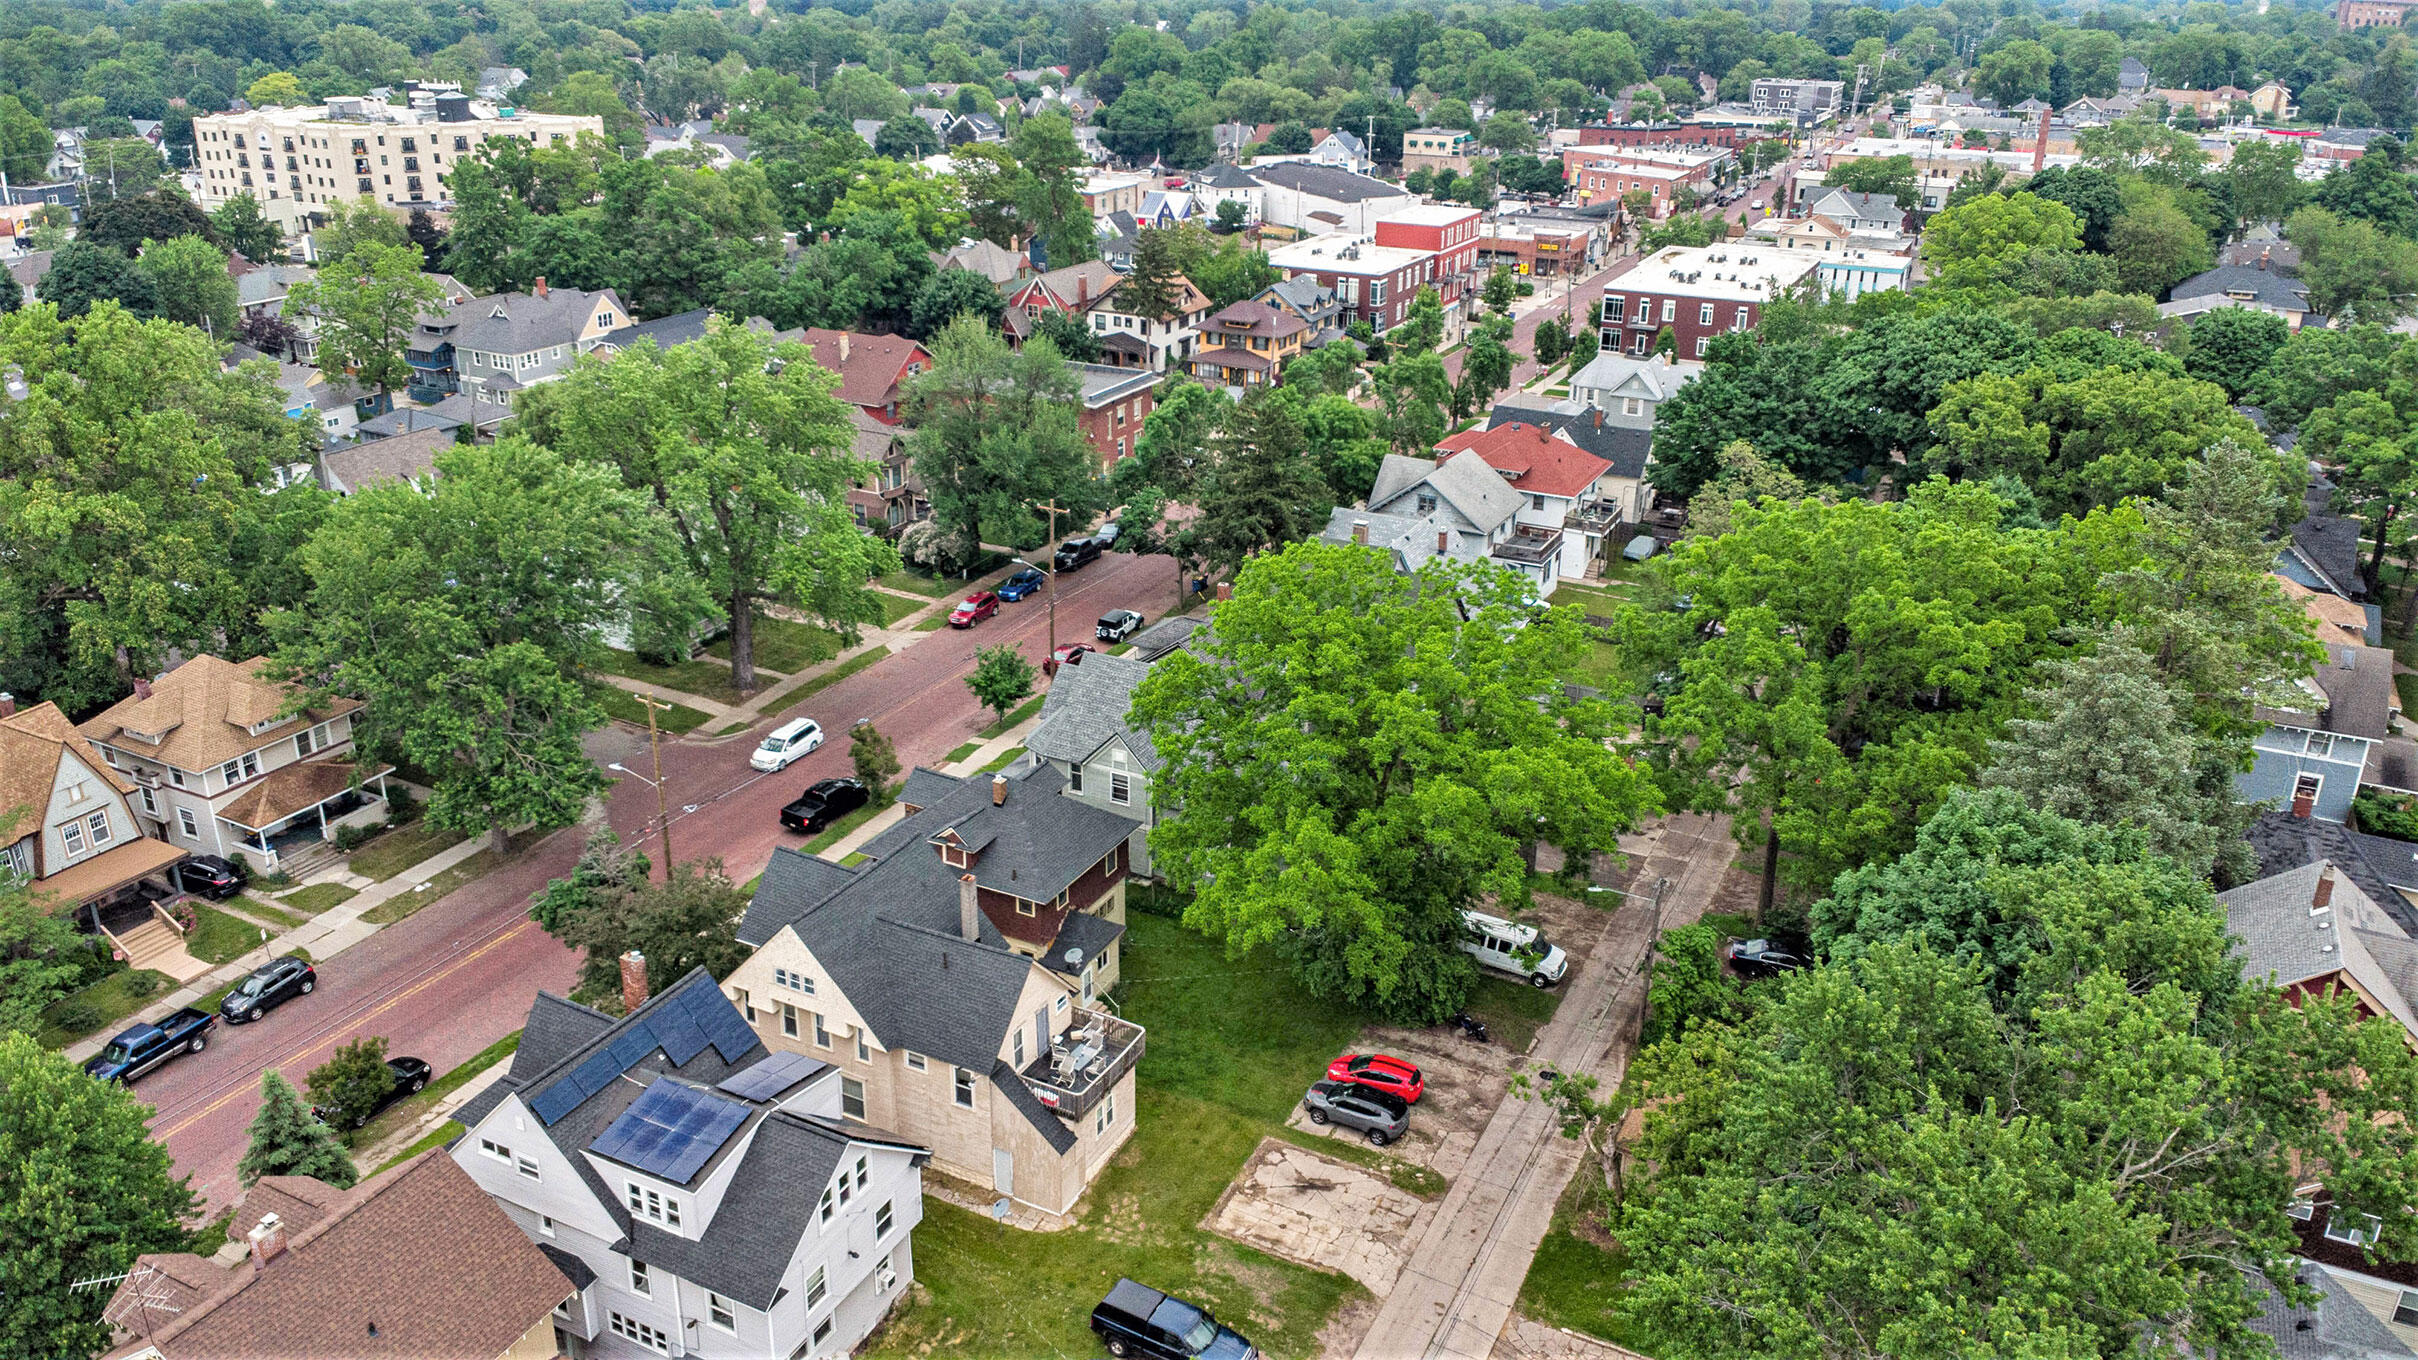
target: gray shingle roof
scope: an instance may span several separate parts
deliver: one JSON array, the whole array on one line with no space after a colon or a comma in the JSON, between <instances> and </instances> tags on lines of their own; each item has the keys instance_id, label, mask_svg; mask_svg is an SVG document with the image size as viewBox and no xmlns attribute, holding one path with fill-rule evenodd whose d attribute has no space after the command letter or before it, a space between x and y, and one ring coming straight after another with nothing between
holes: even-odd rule
<instances>
[{"instance_id":1,"label":"gray shingle roof","mask_svg":"<svg viewBox=\"0 0 2418 1360\"><path fill-rule=\"evenodd\" d=\"M2365 583L2360 571L2360 521L2349 517L2314 513L2305 516L2291 527L2292 549L2300 554L2329 580L2332 587L2354 598L2365 593Z\"/></svg>"},{"instance_id":2,"label":"gray shingle roof","mask_svg":"<svg viewBox=\"0 0 2418 1360\"><path fill-rule=\"evenodd\" d=\"M1489 412L1488 428L1516 421L1539 425L1551 432L1563 433L1580 448L1610 463L1613 475L1641 479L1645 474L1653 431L1599 422L1594 409L1571 402L1556 402L1534 407L1507 400L1499 403Z\"/></svg>"},{"instance_id":3,"label":"gray shingle roof","mask_svg":"<svg viewBox=\"0 0 2418 1360\"><path fill-rule=\"evenodd\" d=\"M947 798L901 824L917 828L919 843L949 831L970 846L983 846L972 868L980 887L1032 901L1049 902L1122 843L1133 829L1131 819L1064 795L1065 777L1046 766L1034 765L1008 769L1006 802L994 806L991 779L968 779ZM956 870L946 870L950 927L956 921ZM900 858L937 858L937 851L920 856L910 850Z\"/></svg>"},{"instance_id":4,"label":"gray shingle roof","mask_svg":"<svg viewBox=\"0 0 2418 1360\"><path fill-rule=\"evenodd\" d=\"M1038 725L1027 739L1027 750L1048 759L1082 763L1121 735L1144 771L1156 771L1162 765L1147 732L1130 728L1127 720L1133 692L1149 672L1149 665L1132 657L1097 654L1059 671L1044 701Z\"/></svg>"},{"instance_id":5,"label":"gray shingle roof","mask_svg":"<svg viewBox=\"0 0 2418 1360\"><path fill-rule=\"evenodd\" d=\"M1488 531L1514 516L1523 500L1481 456L1464 450L1434 463L1401 455L1386 455L1367 503L1373 509L1384 509L1424 482L1474 526Z\"/></svg>"},{"instance_id":6,"label":"gray shingle roof","mask_svg":"<svg viewBox=\"0 0 2418 1360\"><path fill-rule=\"evenodd\" d=\"M466 1103L456 1117L466 1125L474 1124L502 1101L505 1096L591 1042L614 1024L612 1016L551 993L541 991L529 1012L522 1035L505 1076Z\"/></svg>"},{"instance_id":7,"label":"gray shingle roof","mask_svg":"<svg viewBox=\"0 0 2418 1360\"><path fill-rule=\"evenodd\" d=\"M500 294L473 299L453 314L462 320L450 338L456 347L503 354L525 354L543 347L573 344L601 302L610 301L616 314L626 316L626 310L610 289L595 291L552 287L544 297L521 293Z\"/></svg>"},{"instance_id":8,"label":"gray shingle roof","mask_svg":"<svg viewBox=\"0 0 2418 1360\"><path fill-rule=\"evenodd\" d=\"M2245 836L2258 860L2262 878L2328 859L2346 874L2406 932L2418 933L2418 911L2396 888L2403 886L2418 887L2418 844L2354 832L2340 824L2293 816L2287 811L2273 810L2260 814Z\"/></svg>"},{"instance_id":9,"label":"gray shingle roof","mask_svg":"<svg viewBox=\"0 0 2418 1360\"><path fill-rule=\"evenodd\" d=\"M2354 1297L2322 1266L2303 1261L2298 1270L2299 1281L2320 1291L2322 1296L2313 1307L2303 1308L2287 1304L2279 1291L2256 1274L2248 1277L2249 1286L2258 1295L2260 1311L2247 1326L2274 1341L2280 1360L2372 1360L2413 1355L2412 1349Z\"/></svg>"},{"instance_id":10,"label":"gray shingle roof","mask_svg":"<svg viewBox=\"0 0 2418 1360\"><path fill-rule=\"evenodd\" d=\"M1264 184L1274 185L1338 202L1360 202L1383 198L1409 196L1404 188L1335 167L1309 162L1289 161L1252 167L1251 174Z\"/></svg>"},{"instance_id":11,"label":"gray shingle roof","mask_svg":"<svg viewBox=\"0 0 2418 1360\"><path fill-rule=\"evenodd\" d=\"M1008 1103L1022 1113L1057 1153L1062 1155L1073 1148L1078 1140L1073 1131L1045 1105L1006 1062L994 1059L990 1072L990 1081Z\"/></svg>"},{"instance_id":12,"label":"gray shingle roof","mask_svg":"<svg viewBox=\"0 0 2418 1360\"><path fill-rule=\"evenodd\" d=\"M764 1116L712 1219L701 1237L688 1238L636 1220L628 1228L627 1255L754 1308L768 1309L801 1237L811 1229L819 1198L848 1147L848 1135L822 1122L782 1110Z\"/></svg>"},{"instance_id":13,"label":"gray shingle roof","mask_svg":"<svg viewBox=\"0 0 2418 1360\"><path fill-rule=\"evenodd\" d=\"M1041 959L1044 966L1066 978L1078 978L1087 962L1098 958L1111 944L1125 933L1125 926L1102 916L1089 913L1071 913L1050 949Z\"/></svg>"},{"instance_id":14,"label":"gray shingle roof","mask_svg":"<svg viewBox=\"0 0 2418 1360\"><path fill-rule=\"evenodd\" d=\"M2418 1015L2362 939L2369 933L2400 935L2400 929L2348 872L2337 873L2326 910L2312 909L2321 874L2334 867L2329 859L2305 865L2218 893L2217 900L2226 911L2228 931L2240 940L2245 976L2285 986L2342 972L2348 974L2409 1032L2418 1036Z\"/></svg>"},{"instance_id":15,"label":"gray shingle roof","mask_svg":"<svg viewBox=\"0 0 2418 1360\"><path fill-rule=\"evenodd\" d=\"M2308 311L2307 288L2296 279L2279 271L2247 265L2226 264L2216 267L2175 284L2169 296L2176 301L2213 295L2248 294L2248 299L2288 311Z\"/></svg>"},{"instance_id":16,"label":"gray shingle roof","mask_svg":"<svg viewBox=\"0 0 2418 1360\"><path fill-rule=\"evenodd\" d=\"M1127 655L1146 662L1154 661L1176 650L1190 645L1196 637L1210 625L1207 619L1193 616L1177 616L1161 620L1131 639L1132 651Z\"/></svg>"},{"instance_id":17,"label":"gray shingle roof","mask_svg":"<svg viewBox=\"0 0 2418 1360\"><path fill-rule=\"evenodd\" d=\"M920 808L932 806L965 782L959 778L929 767L917 766L909 772L899 796L899 801Z\"/></svg>"},{"instance_id":18,"label":"gray shingle roof","mask_svg":"<svg viewBox=\"0 0 2418 1360\"><path fill-rule=\"evenodd\" d=\"M1207 188L1240 189L1259 187L1260 181L1250 172L1239 167L1223 163L1217 163L1195 173L1191 177L1195 183Z\"/></svg>"},{"instance_id":19,"label":"gray shingle roof","mask_svg":"<svg viewBox=\"0 0 2418 1360\"><path fill-rule=\"evenodd\" d=\"M2391 673L2393 655L2387 649L2329 643L2326 648L2332 664L2317 666L2313 678L2329 699L2324 723L2327 731L2379 739L2390 734L2390 713L2395 694Z\"/></svg>"}]
</instances>

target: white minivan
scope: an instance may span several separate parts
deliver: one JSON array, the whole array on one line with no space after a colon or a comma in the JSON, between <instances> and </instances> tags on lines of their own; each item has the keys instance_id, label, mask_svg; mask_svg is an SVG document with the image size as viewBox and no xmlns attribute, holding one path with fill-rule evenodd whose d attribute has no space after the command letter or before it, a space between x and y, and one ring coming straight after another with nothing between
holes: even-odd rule
<instances>
[{"instance_id":1,"label":"white minivan","mask_svg":"<svg viewBox=\"0 0 2418 1360\"><path fill-rule=\"evenodd\" d=\"M1561 981L1568 971L1568 958L1560 947L1548 943L1537 929L1478 912L1464 910L1460 947L1486 968L1525 979L1533 986L1544 989Z\"/></svg>"},{"instance_id":2,"label":"white minivan","mask_svg":"<svg viewBox=\"0 0 2418 1360\"><path fill-rule=\"evenodd\" d=\"M776 772L817 749L824 741L824 733L819 724L810 719L796 719L777 728L767 736L751 756L750 764L753 769L764 772Z\"/></svg>"}]
</instances>

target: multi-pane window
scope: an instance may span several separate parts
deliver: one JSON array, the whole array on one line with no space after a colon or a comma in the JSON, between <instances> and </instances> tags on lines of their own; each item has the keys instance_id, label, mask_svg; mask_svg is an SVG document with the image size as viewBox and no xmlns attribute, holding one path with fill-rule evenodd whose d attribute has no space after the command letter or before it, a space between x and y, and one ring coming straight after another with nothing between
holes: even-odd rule
<instances>
[{"instance_id":1,"label":"multi-pane window","mask_svg":"<svg viewBox=\"0 0 2418 1360\"><path fill-rule=\"evenodd\" d=\"M822 1014L818 1012L809 1012L812 1019L814 1043L819 1047L826 1048L831 1047L831 1039Z\"/></svg>"},{"instance_id":2,"label":"multi-pane window","mask_svg":"<svg viewBox=\"0 0 2418 1360\"><path fill-rule=\"evenodd\" d=\"M826 1268L818 1268L806 1283L805 1306L810 1310L817 1306L827 1295Z\"/></svg>"},{"instance_id":3,"label":"multi-pane window","mask_svg":"<svg viewBox=\"0 0 2418 1360\"><path fill-rule=\"evenodd\" d=\"M856 1054L856 1060L861 1063L870 1061L870 1050L868 1040L864 1030L860 1027L856 1032L854 1037Z\"/></svg>"},{"instance_id":4,"label":"multi-pane window","mask_svg":"<svg viewBox=\"0 0 2418 1360\"><path fill-rule=\"evenodd\" d=\"M960 1107L970 1108L974 1107L975 1076L970 1070L960 1067L955 1070L954 1091L954 1101Z\"/></svg>"},{"instance_id":5,"label":"multi-pane window","mask_svg":"<svg viewBox=\"0 0 2418 1360\"><path fill-rule=\"evenodd\" d=\"M717 1294L709 1292L707 1296L708 1318L710 1324L717 1329L726 1333L735 1333L735 1313L730 1303Z\"/></svg>"},{"instance_id":6,"label":"multi-pane window","mask_svg":"<svg viewBox=\"0 0 2418 1360\"><path fill-rule=\"evenodd\" d=\"M644 1187L635 1182L625 1182L627 1202L632 1214L677 1229L680 1225L680 1209L676 1198L664 1196L654 1189Z\"/></svg>"},{"instance_id":7,"label":"multi-pane window","mask_svg":"<svg viewBox=\"0 0 2418 1360\"><path fill-rule=\"evenodd\" d=\"M1115 1122L1115 1095L1112 1087L1095 1114L1095 1133L1102 1133Z\"/></svg>"},{"instance_id":8,"label":"multi-pane window","mask_svg":"<svg viewBox=\"0 0 2418 1360\"><path fill-rule=\"evenodd\" d=\"M112 838L112 832L105 812L95 812L88 818L86 824L89 829L91 841L96 848L109 843Z\"/></svg>"},{"instance_id":9,"label":"multi-pane window","mask_svg":"<svg viewBox=\"0 0 2418 1360\"><path fill-rule=\"evenodd\" d=\"M1110 778L1110 797L1113 804L1125 805L1130 802L1129 776L1122 772L1112 772Z\"/></svg>"},{"instance_id":10,"label":"multi-pane window","mask_svg":"<svg viewBox=\"0 0 2418 1360\"><path fill-rule=\"evenodd\" d=\"M66 855L71 858L83 854L86 849L83 828L81 822L71 821L61 825L61 836Z\"/></svg>"},{"instance_id":11,"label":"multi-pane window","mask_svg":"<svg viewBox=\"0 0 2418 1360\"><path fill-rule=\"evenodd\" d=\"M928 1061L923 1054L908 1050L905 1055L906 1066L911 1070L918 1071L928 1070Z\"/></svg>"},{"instance_id":12,"label":"multi-pane window","mask_svg":"<svg viewBox=\"0 0 2418 1360\"><path fill-rule=\"evenodd\" d=\"M802 973L776 967L774 971L774 979L777 986L811 995L815 994L815 984L812 978Z\"/></svg>"},{"instance_id":13,"label":"multi-pane window","mask_svg":"<svg viewBox=\"0 0 2418 1360\"><path fill-rule=\"evenodd\" d=\"M627 1317L617 1311L610 1311L609 1316L609 1327L612 1332L658 1353L668 1355L670 1351L669 1339L667 1334L647 1324Z\"/></svg>"},{"instance_id":14,"label":"multi-pane window","mask_svg":"<svg viewBox=\"0 0 2418 1360\"><path fill-rule=\"evenodd\" d=\"M633 1259L629 1263L630 1289L641 1296L651 1296L651 1278L649 1269L646 1263Z\"/></svg>"},{"instance_id":15,"label":"multi-pane window","mask_svg":"<svg viewBox=\"0 0 2418 1360\"><path fill-rule=\"evenodd\" d=\"M789 1037L797 1037L799 1033L798 1013L795 1007L785 1002L780 1004L782 1033Z\"/></svg>"},{"instance_id":16,"label":"multi-pane window","mask_svg":"<svg viewBox=\"0 0 2418 1360\"><path fill-rule=\"evenodd\" d=\"M875 1217L876 1237L877 1241L887 1237L894 1226L892 1201L884 1201L878 1206Z\"/></svg>"},{"instance_id":17,"label":"multi-pane window","mask_svg":"<svg viewBox=\"0 0 2418 1360\"><path fill-rule=\"evenodd\" d=\"M861 1120L866 1117L865 1089L863 1083L853 1078L842 1076L841 1083L843 1113L846 1117Z\"/></svg>"}]
</instances>

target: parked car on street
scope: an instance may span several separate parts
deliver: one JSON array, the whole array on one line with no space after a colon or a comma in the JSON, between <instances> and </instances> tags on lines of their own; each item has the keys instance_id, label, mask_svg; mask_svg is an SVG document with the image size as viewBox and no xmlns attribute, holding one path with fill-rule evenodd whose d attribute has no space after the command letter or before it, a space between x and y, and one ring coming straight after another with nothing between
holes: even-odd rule
<instances>
[{"instance_id":1,"label":"parked car on street","mask_svg":"<svg viewBox=\"0 0 2418 1360\"><path fill-rule=\"evenodd\" d=\"M1113 520L1099 527L1092 537L1094 542L1104 551L1112 547L1118 540L1121 534L1121 525Z\"/></svg>"},{"instance_id":2,"label":"parked car on street","mask_svg":"<svg viewBox=\"0 0 2418 1360\"><path fill-rule=\"evenodd\" d=\"M1091 644L1071 642L1058 645L1053 654L1053 658L1060 666L1079 664L1081 657L1097 650Z\"/></svg>"},{"instance_id":3,"label":"parked car on street","mask_svg":"<svg viewBox=\"0 0 2418 1360\"><path fill-rule=\"evenodd\" d=\"M1101 545L1094 539L1086 537L1068 539L1057 549L1054 559L1055 568L1061 572L1073 570L1097 559L1101 553Z\"/></svg>"},{"instance_id":4,"label":"parked car on street","mask_svg":"<svg viewBox=\"0 0 2418 1360\"><path fill-rule=\"evenodd\" d=\"M1141 613L1128 609L1112 610L1100 617L1096 624L1095 635L1098 640L1112 644L1123 642L1142 629L1145 619Z\"/></svg>"},{"instance_id":5,"label":"parked car on street","mask_svg":"<svg viewBox=\"0 0 2418 1360\"><path fill-rule=\"evenodd\" d=\"M314 966L299 953L273 960L256 969L232 990L220 1003L220 1014L231 1024L245 1023L259 1018L267 1011L297 996L306 995L315 990L316 976Z\"/></svg>"},{"instance_id":6,"label":"parked car on street","mask_svg":"<svg viewBox=\"0 0 2418 1360\"><path fill-rule=\"evenodd\" d=\"M766 773L778 772L817 749L824 743L825 733L815 720L801 718L782 725L768 735L750 757L751 768Z\"/></svg>"},{"instance_id":7,"label":"parked car on street","mask_svg":"<svg viewBox=\"0 0 2418 1360\"><path fill-rule=\"evenodd\" d=\"M174 882L182 891L214 900L225 900L239 894L247 884L248 872L240 863L214 855L196 854L176 866L173 871Z\"/></svg>"},{"instance_id":8,"label":"parked car on street","mask_svg":"<svg viewBox=\"0 0 2418 1360\"><path fill-rule=\"evenodd\" d=\"M1206 1310L1122 1277L1091 1314L1091 1327L1113 1357L1144 1356L1159 1360L1258 1360L1260 1352L1241 1336L1217 1322Z\"/></svg>"},{"instance_id":9,"label":"parked car on street","mask_svg":"<svg viewBox=\"0 0 2418 1360\"><path fill-rule=\"evenodd\" d=\"M860 780L848 777L823 779L808 786L798 797L782 808L779 815L782 826L801 833L812 833L826 828L842 816L865 805L869 798L869 791Z\"/></svg>"},{"instance_id":10,"label":"parked car on street","mask_svg":"<svg viewBox=\"0 0 2418 1360\"><path fill-rule=\"evenodd\" d=\"M360 1128L397 1101L425 1088L432 1076L431 1065L417 1057L394 1057L388 1059L386 1064L392 1076L391 1084L369 1111L351 1124L348 1128ZM311 1114L322 1123L330 1122L330 1112L315 1105Z\"/></svg>"},{"instance_id":11,"label":"parked car on street","mask_svg":"<svg viewBox=\"0 0 2418 1360\"><path fill-rule=\"evenodd\" d=\"M207 1045L206 1033L216 1022L217 1017L187 1006L153 1023L138 1024L121 1032L99 1053L83 1064L86 1073L106 1081L131 1082L177 1054L202 1051Z\"/></svg>"},{"instance_id":12,"label":"parked car on street","mask_svg":"<svg viewBox=\"0 0 2418 1360\"><path fill-rule=\"evenodd\" d=\"M1001 584L996 593L1001 600L1007 602L1019 601L1039 591L1045 586L1047 578L1039 569L1024 568L1011 575Z\"/></svg>"},{"instance_id":13,"label":"parked car on street","mask_svg":"<svg viewBox=\"0 0 2418 1360\"><path fill-rule=\"evenodd\" d=\"M1328 1080L1312 1084L1302 1103L1314 1125L1337 1124L1363 1132L1370 1144L1383 1147L1400 1137L1408 1126L1408 1104L1399 1096L1353 1082Z\"/></svg>"},{"instance_id":14,"label":"parked car on street","mask_svg":"<svg viewBox=\"0 0 2418 1360\"><path fill-rule=\"evenodd\" d=\"M1404 1060L1386 1054L1346 1054L1331 1062L1326 1074L1330 1080L1358 1084L1398 1096L1408 1103L1416 1103L1424 1093L1423 1075L1420 1068Z\"/></svg>"},{"instance_id":15,"label":"parked car on street","mask_svg":"<svg viewBox=\"0 0 2418 1360\"><path fill-rule=\"evenodd\" d=\"M1758 938L1750 940L1732 940L1722 945L1721 956L1741 978L1767 978L1786 972L1798 971L1806 966L1802 955L1771 940Z\"/></svg>"},{"instance_id":16,"label":"parked car on street","mask_svg":"<svg viewBox=\"0 0 2418 1360\"><path fill-rule=\"evenodd\" d=\"M948 625L958 628L967 628L996 614L998 609L999 597L996 593L985 591L970 595L951 610L948 616Z\"/></svg>"}]
</instances>

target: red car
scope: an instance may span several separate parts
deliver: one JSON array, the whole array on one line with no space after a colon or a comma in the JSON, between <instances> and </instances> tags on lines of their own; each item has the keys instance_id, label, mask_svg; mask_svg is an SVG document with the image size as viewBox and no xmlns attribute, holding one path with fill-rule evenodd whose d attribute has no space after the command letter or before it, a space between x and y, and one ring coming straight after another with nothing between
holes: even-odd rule
<instances>
[{"instance_id":1,"label":"red car","mask_svg":"<svg viewBox=\"0 0 2418 1360\"><path fill-rule=\"evenodd\" d=\"M960 628L969 627L996 614L999 607L999 599L995 593L986 591L970 595L950 612L947 620L951 626Z\"/></svg>"},{"instance_id":2,"label":"red car","mask_svg":"<svg viewBox=\"0 0 2418 1360\"><path fill-rule=\"evenodd\" d=\"M1095 648L1088 644L1078 643L1070 643L1058 645L1052 656L1061 666L1079 664L1081 656L1094 652Z\"/></svg>"},{"instance_id":3,"label":"red car","mask_svg":"<svg viewBox=\"0 0 2418 1360\"><path fill-rule=\"evenodd\" d=\"M1424 1093L1423 1075L1417 1066L1392 1056L1380 1054L1347 1054L1333 1061L1327 1070L1327 1079L1355 1083L1393 1094L1407 1102L1416 1103Z\"/></svg>"}]
</instances>

